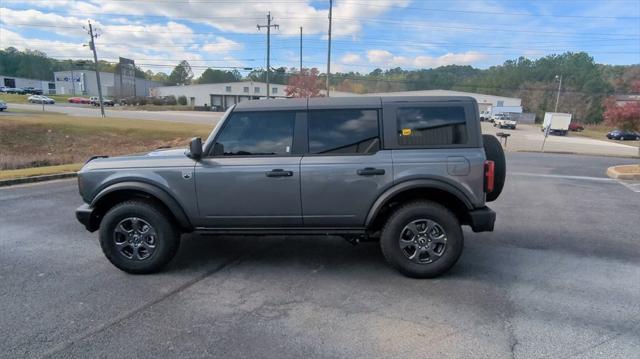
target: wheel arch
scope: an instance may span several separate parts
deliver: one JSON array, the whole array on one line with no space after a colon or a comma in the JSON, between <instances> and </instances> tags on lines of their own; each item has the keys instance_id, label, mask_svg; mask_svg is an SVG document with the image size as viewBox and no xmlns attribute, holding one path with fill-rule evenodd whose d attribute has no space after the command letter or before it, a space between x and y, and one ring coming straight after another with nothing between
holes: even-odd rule
<instances>
[{"instance_id":1,"label":"wheel arch","mask_svg":"<svg viewBox=\"0 0 640 359\"><path fill-rule=\"evenodd\" d=\"M162 206L169 214L171 214L181 229L189 231L194 229L185 212L178 202L168 193L159 187L147 183L131 181L125 181L112 184L101 190L91 201L90 206L95 209L95 213L98 219L98 224L106 212L116 204L132 198L142 198Z\"/></svg>"},{"instance_id":2,"label":"wheel arch","mask_svg":"<svg viewBox=\"0 0 640 359\"><path fill-rule=\"evenodd\" d=\"M457 217L461 224L467 224L470 222L468 212L474 208L472 203L463 192L452 185L442 181L425 179L423 180L414 180L401 183L392 187L379 196L370 209L365 222L365 227L371 232L375 232L379 230L397 205L413 200L424 199L430 200L440 204L451 210Z\"/></svg>"}]
</instances>

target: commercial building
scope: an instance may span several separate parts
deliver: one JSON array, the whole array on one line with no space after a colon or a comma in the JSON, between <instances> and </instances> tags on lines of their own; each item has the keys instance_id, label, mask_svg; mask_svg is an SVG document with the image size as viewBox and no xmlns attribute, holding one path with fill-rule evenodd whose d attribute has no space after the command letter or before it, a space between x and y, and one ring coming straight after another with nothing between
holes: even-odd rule
<instances>
[{"instance_id":1,"label":"commercial building","mask_svg":"<svg viewBox=\"0 0 640 359\"><path fill-rule=\"evenodd\" d=\"M62 94L82 96L98 96L98 91L97 80L95 71L87 70L71 70L67 71L59 71L54 73L55 88L58 94ZM131 96L134 92L136 96L148 96L151 89L162 84L141 78L135 78L134 88L126 90L122 88L122 80L119 74L107 72L100 72L102 92L102 96L115 98Z\"/></svg>"},{"instance_id":2,"label":"commercial building","mask_svg":"<svg viewBox=\"0 0 640 359\"><path fill-rule=\"evenodd\" d=\"M369 93L360 95L348 92L330 91L330 97L361 96L467 96L475 98L479 106L479 110L483 111L487 110L491 107L521 107L521 99L509 97L490 95L475 93L447 90L417 90L413 91L388 92L382 93Z\"/></svg>"},{"instance_id":3,"label":"commercial building","mask_svg":"<svg viewBox=\"0 0 640 359\"><path fill-rule=\"evenodd\" d=\"M19 88L32 87L36 89L41 89L43 92L43 94L56 94L56 90L55 83L48 81L44 81L36 79L20 78L20 77L0 75L0 86L11 88Z\"/></svg>"},{"instance_id":4,"label":"commercial building","mask_svg":"<svg viewBox=\"0 0 640 359\"><path fill-rule=\"evenodd\" d=\"M236 103L247 100L266 98L267 92L267 83L259 82L244 81L238 82L207 84L201 84L177 86L163 86L154 88L150 90L149 95L153 97L173 96L177 97L182 96L186 97L190 106L209 106L219 110L224 110ZM270 97L275 98L286 98L286 85L274 84L270 84Z\"/></svg>"}]
</instances>

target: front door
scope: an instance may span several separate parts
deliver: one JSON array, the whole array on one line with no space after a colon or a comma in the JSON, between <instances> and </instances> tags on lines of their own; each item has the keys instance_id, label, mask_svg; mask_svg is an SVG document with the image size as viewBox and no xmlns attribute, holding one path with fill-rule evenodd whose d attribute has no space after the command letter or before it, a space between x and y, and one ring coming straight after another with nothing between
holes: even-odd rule
<instances>
[{"instance_id":1,"label":"front door","mask_svg":"<svg viewBox=\"0 0 640 359\"><path fill-rule=\"evenodd\" d=\"M308 120L309 154L304 157L301 164L301 194L304 226L315 227L337 226L346 227L362 227L368 211L375 200L393 181L391 151L381 151L378 109L337 109L335 110L308 110Z\"/></svg>"},{"instance_id":2,"label":"front door","mask_svg":"<svg viewBox=\"0 0 640 359\"><path fill-rule=\"evenodd\" d=\"M201 160L196 167L195 172L199 211L205 226L228 227L267 226L271 227L298 226L302 224L300 196L300 164L301 156L292 153L296 111L274 111L272 112L234 112L216 135L214 150Z\"/></svg>"}]
</instances>

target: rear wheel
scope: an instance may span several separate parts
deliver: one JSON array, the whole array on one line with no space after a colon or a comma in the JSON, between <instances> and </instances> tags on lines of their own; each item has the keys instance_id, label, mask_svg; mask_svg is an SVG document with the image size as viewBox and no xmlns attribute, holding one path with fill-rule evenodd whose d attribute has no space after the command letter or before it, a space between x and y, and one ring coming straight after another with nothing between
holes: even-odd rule
<instances>
[{"instance_id":1,"label":"rear wheel","mask_svg":"<svg viewBox=\"0 0 640 359\"><path fill-rule=\"evenodd\" d=\"M493 161L495 166L494 181L494 188L492 192L486 194L486 201L493 201L497 199L503 190L506 176L506 162L505 155L499 140L494 136L486 134L482 136L485 153L487 160Z\"/></svg>"},{"instance_id":2,"label":"rear wheel","mask_svg":"<svg viewBox=\"0 0 640 359\"><path fill-rule=\"evenodd\" d=\"M179 246L179 234L175 228L171 217L162 209L150 203L136 200L124 202L115 206L106 213L100 225L100 244L105 255L113 265L128 273L143 274L157 272L169 262L175 255Z\"/></svg>"},{"instance_id":3,"label":"rear wheel","mask_svg":"<svg viewBox=\"0 0 640 359\"><path fill-rule=\"evenodd\" d=\"M406 276L417 278L431 278L439 276L445 273L456 263L462 252L463 246L463 234L457 217L448 209L437 203L429 201L416 201L402 206L392 214L382 230L380 244L383 255L390 264Z\"/></svg>"}]
</instances>

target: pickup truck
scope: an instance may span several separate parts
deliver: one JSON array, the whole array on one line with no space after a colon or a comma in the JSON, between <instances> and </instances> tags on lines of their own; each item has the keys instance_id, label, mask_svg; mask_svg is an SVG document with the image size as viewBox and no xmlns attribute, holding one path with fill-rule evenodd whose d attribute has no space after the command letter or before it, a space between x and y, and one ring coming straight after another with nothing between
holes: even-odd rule
<instances>
[{"instance_id":1,"label":"pickup truck","mask_svg":"<svg viewBox=\"0 0 640 359\"><path fill-rule=\"evenodd\" d=\"M494 127L497 127L501 129L504 128L516 129L517 123L517 121L506 114L495 114L493 120Z\"/></svg>"}]
</instances>

